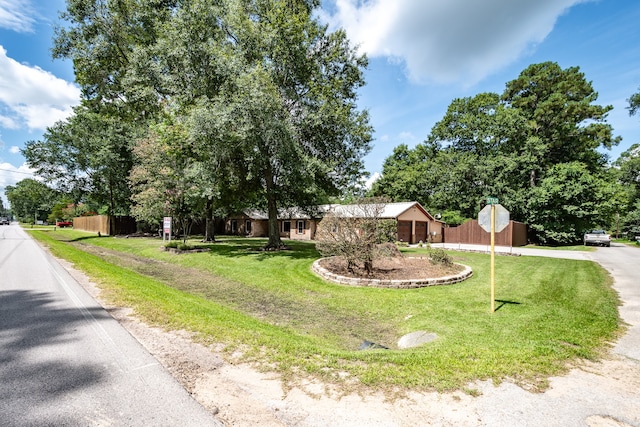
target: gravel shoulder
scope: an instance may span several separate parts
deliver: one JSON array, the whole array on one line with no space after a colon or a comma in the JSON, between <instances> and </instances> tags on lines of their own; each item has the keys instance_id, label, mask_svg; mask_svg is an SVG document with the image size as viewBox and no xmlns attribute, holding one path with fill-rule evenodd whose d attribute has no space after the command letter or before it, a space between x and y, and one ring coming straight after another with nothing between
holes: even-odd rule
<instances>
[{"instance_id":1,"label":"gravel shoulder","mask_svg":"<svg viewBox=\"0 0 640 427\"><path fill-rule=\"evenodd\" d=\"M260 372L247 365L224 361L217 349L205 347L192 341L190 335L184 332L166 332L140 322L127 309L109 306L100 298L99 290L82 274L61 261L76 279L165 366L196 400L228 426L361 426L479 426L486 425L509 426L516 425L539 426L557 425L570 426L640 426L640 361L615 347L607 358L599 362L584 362L564 376L550 378L548 391L535 394L506 381L496 386L490 382L476 382L463 391L448 393L413 393L390 402L383 394L366 395L338 395L326 384L308 382L285 392L277 375ZM624 298L636 298L636 293L619 289L624 302L623 311L637 306L639 300L628 301ZM598 259L590 253L581 259ZM617 271L612 271L618 289ZM630 255L640 257L639 251ZM636 276L633 283L640 283Z\"/></svg>"}]
</instances>

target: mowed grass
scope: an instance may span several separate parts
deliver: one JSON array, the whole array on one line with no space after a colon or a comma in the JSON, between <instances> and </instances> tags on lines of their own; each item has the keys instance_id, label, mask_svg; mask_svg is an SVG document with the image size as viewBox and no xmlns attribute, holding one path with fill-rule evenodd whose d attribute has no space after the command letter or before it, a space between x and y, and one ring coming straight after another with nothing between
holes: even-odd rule
<instances>
[{"instance_id":1,"label":"mowed grass","mask_svg":"<svg viewBox=\"0 0 640 427\"><path fill-rule=\"evenodd\" d=\"M223 344L227 354L280 373L289 384L311 376L349 388L368 387L384 391L469 389L467 385L475 380L513 380L530 388L543 389L549 376L560 374L582 359L599 359L620 330L617 308L619 301L606 271L593 262L529 257L496 256L496 313L490 313L489 255L450 252L456 261L473 267L474 277L459 284L408 290L349 287L325 282L311 272L311 263L319 257L312 242L288 242L292 251L264 252L258 250L266 241L257 239L222 238L218 243L206 245L191 240L190 244L211 248L208 252L175 255L161 250L161 240L106 238L71 230L32 232L56 255L67 259L95 279L110 302L132 307L143 320L170 329L183 329L194 332L205 343ZM438 338L425 346L399 351L396 342L404 334L420 330L436 333ZM385 346L389 350L358 350L364 339ZM425 255L426 249L406 249L407 255Z\"/></svg>"}]
</instances>

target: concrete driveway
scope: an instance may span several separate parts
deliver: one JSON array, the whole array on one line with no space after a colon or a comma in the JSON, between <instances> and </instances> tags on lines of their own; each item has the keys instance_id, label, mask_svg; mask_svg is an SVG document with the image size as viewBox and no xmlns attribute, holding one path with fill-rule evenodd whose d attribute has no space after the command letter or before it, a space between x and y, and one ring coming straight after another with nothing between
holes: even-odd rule
<instances>
[{"instance_id":1,"label":"concrete driveway","mask_svg":"<svg viewBox=\"0 0 640 427\"><path fill-rule=\"evenodd\" d=\"M544 249L529 248L500 246L495 246L496 253L505 254L510 254L528 256L537 256L555 258L586 260L594 259L589 255L594 252ZM434 247L455 250L477 251L489 253L490 249L490 245L480 245L449 243L437 243L430 246Z\"/></svg>"}]
</instances>

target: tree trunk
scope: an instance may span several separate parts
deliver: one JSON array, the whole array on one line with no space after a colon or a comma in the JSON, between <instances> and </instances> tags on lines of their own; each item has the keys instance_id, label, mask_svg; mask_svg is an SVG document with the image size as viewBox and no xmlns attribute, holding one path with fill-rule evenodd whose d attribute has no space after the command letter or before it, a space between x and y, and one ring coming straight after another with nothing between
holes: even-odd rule
<instances>
[{"instance_id":1,"label":"tree trunk","mask_svg":"<svg viewBox=\"0 0 640 427\"><path fill-rule=\"evenodd\" d=\"M213 200L207 200L206 213L205 234L203 242L215 242L215 218L213 214Z\"/></svg>"},{"instance_id":2,"label":"tree trunk","mask_svg":"<svg viewBox=\"0 0 640 427\"><path fill-rule=\"evenodd\" d=\"M277 250L286 249L281 240L280 235L278 219L278 212L274 181L273 180L273 174L269 166L265 172L266 184L266 191L269 235L269 240L265 248L267 250Z\"/></svg>"},{"instance_id":3,"label":"tree trunk","mask_svg":"<svg viewBox=\"0 0 640 427\"><path fill-rule=\"evenodd\" d=\"M373 262L370 260L366 260L364 263L364 268L366 272L367 275L371 275L373 271Z\"/></svg>"},{"instance_id":4,"label":"tree trunk","mask_svg":"<svg viewBox=\"0 0 640 427\"><path fill-rule=\"evenodd\" d=\"M112 236L116 234L115 227L115 219L114 215L115 209L115 205L113 191L113 185L111 180L109 180L109 207L108 216L109 228L107 231L108 235Z\"/></svg>"},{"instance_id":5,"label":"tree trunk","mask_svg":"<svg viewBox=\"0 0 640 427\"><path fill-rule=\"evenodd\" d=\"M285 248L281 240L280 235L278 217L278 213L275 195L268 192L267 196L268 206L269 240L265 248L265 249L270 250L279 250Z\"/></svg>"},{"instance_id":6,"label":"tree trunk","mask_svg":"<svg viewBox=\"0 0 640 427\"><path fill-rule=\"evenodd\" d=\"M183 244L187 245L187 241L189 236L191 232L192 220L188 218L183 218L181 221L182 232L182 236Z\"/></svg>"}]
</instances>

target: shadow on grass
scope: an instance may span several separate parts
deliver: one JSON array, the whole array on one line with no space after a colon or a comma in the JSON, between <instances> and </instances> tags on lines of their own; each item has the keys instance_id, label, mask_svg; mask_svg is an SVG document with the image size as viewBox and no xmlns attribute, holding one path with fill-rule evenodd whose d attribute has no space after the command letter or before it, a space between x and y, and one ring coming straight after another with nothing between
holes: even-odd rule
<instances>
[{"instance_id":1,"label":"shadow on grass","mask_svg":"<svg viewBox=\"0 0 640 427\"><path fill-rule=\"evenodd\" d=\"M265 239L229 238L231 239L221 239L215 243L197 245L197 247L208 248L211 255L230 257L250 256L259 261L263 261L275 258L286 258L298 260L303 259L315 260L321 256L316 249L314 243L310 242L284 241L282 242L289 248L285 250L273 251L263 250L268 241Z\"/></svg>"},{"instance_id":2,"label":"shadow on grass","mask_svg":"<svg viewBox=\"0 0 640 427\"><path fill-rule=\"evenodd\" d=\"M82 237L77 237L72 239L66 240L62 240L60 241L73 242L77 242L85 240L91 240L101 238L100 236L80 236Z\"/></svg>"},{"instance_id":3,"label":"shadow on grass","mask_svg":"<svg viewBox=\"0 0 640 427\"><path fill-rule=\"evenodd\" d=\"M212 242L199 242L197 236L191 236L187 241L188 245L194 248L201 249L208 249L208 254L213 255L227 257L241 257L252 256L252 258L259 261L263 261L275 258L286 258L294 260L314 260L321 257L315 247L315 243L307 241L284 240L283 243L290 249L277 251L267 251L263 249L269 241L265 238L250 238L226 236L216 236L216 241ZM107 236L100 237L96 235L68 236L57 234L51 230L42 230L48 235L55 240L66 243L74 243L83 242L91 244L99 239L110 238ZM160 244L164 243L159 239L153 238ZM182 239L171 240L182 243Z\"/></svg>"},{"instance_id":4,"label":"shadow on grass","mask_svg":"<svg viewBox=\"0 0 640 427\"><path fill-rule=\"evenodd\" d=\"M68 243L101 238L97 233L94 235L88 235L73 237L68 237L61 234L57 233L57 231L62 231L66 229L56 230L52 229L41 229L35 230L46 234L52 238L58 241Z\"/></svg>"},{"instance_id":5,"label":"shadow on grass","mask_svg":"<svg viewBox=\"0 0 640 427\"><path fill-rule=\"evenodd\" d=\"M522 303L514 301L500 300L495 300L495 302L500 303L495 309L496 312L506 305L521 305Z\"/></svg>"}]
</instances>

